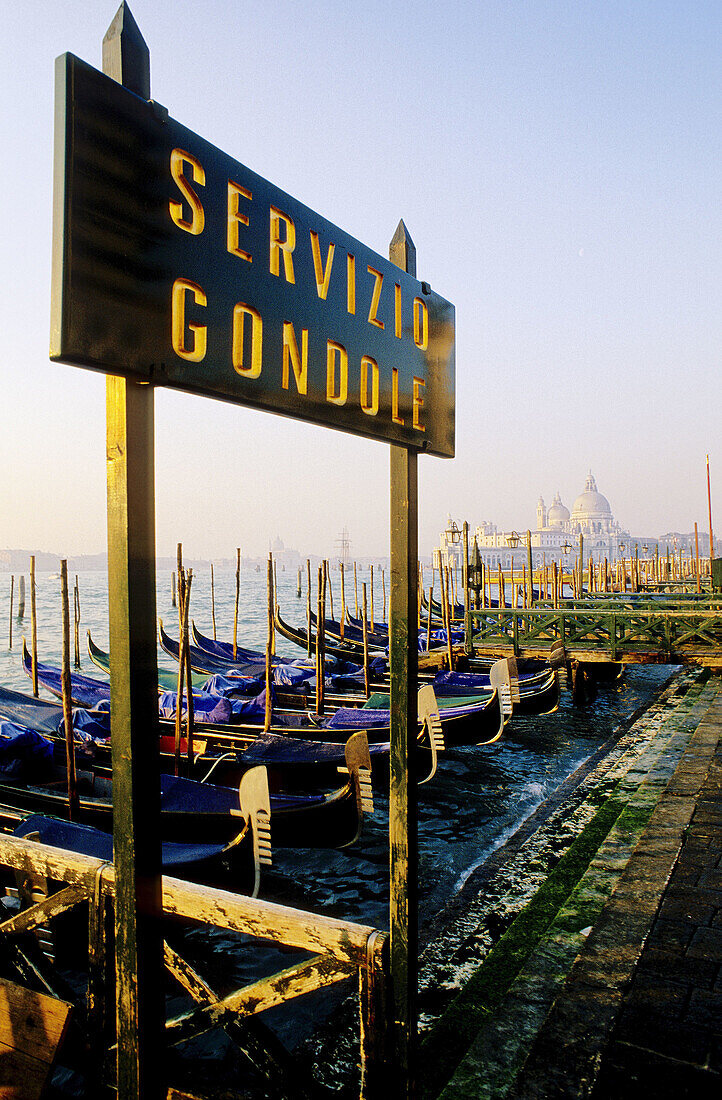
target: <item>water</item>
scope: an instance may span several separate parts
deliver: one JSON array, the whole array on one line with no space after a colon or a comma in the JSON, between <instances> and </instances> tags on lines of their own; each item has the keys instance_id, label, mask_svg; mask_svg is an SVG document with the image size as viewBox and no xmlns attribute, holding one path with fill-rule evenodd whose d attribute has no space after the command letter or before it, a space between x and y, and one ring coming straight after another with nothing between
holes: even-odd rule
<instances>
[{"instance_id":1,"label":"water","mask_svg":"<svg viewBox=\"0 0 722 1100\"><path fill-rule=\"evenodd\" d=\"M630 666L621 682L601 686L592 705L574 709L568 690L563 690L558 711L549 715L515 719L502 743L484 748L467 747L446 751L436 778L419 792L419 874L420 920L423 928L483 860L512 834L521 822L630 715L653 698L672 671L664 666ZM366 822L360 843L345 851L275 850L273 872L264 879L262 895L297 907L383 928L388 924L387 798L375 791L376 813ZM187 934L184 941L206 976L223 988L238 987L256 976L289 966L296 956L271 948L257 949L241 939L206 929ZM80 573L82 672L103 677L87 657L84 632L89 628L100 648L108 649L107 580L103 573ZM61 649L60 578L42 572L37 576L38 660L58 663ZM266 641L267 608L265 572L244 569L242 576L238 641L262 651ZM0 647L0 683L27 692L30 684L20 665L21 633L30 636L30 602L28 589L25 623L13 623L14 650L7 650L10 576L0 574L0 625L4 633ZM298 1000L292 1010L276 1010L264 1017L292 1047L334 1008L339 995L317 994ZM220 639L232 638L235 572L231 569L215 571L217 633ZM292 623L305 622L305 598L296 598L296 572L277 573L278 598L283 618ZM210 573L193 575L192 616L203 633L211 634ZM170 634L177 636L177 609L172 607L170 573L157 577L157 610ZM222 1048L222 1040L212 1036L193 1047L194 1054L212 1060ZM278 652L299 657L300 650L278 637ZM159 651L159 666L175 672L172 661ZM340 606L337 573L333 575L336 615ZM380 617L383 597L378 583L376 615ZM352 582L346 593L353 601Z\"/></svg>"}]
</instances>

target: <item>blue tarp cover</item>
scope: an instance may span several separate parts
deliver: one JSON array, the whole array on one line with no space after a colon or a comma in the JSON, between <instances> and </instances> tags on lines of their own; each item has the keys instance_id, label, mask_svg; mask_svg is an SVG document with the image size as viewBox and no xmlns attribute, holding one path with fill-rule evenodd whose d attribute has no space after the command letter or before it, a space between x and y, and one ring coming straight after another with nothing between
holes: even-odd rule
<instances>
[{"instance_id":1,"label":"blue tarp cover","mask_svg":"<svg viewBox=\"0 0 722 1100\"><path fill-rule=\"evenodd\" d=\"M36 731L8 721L0 721L0 780L34 781L41 782L51 774L53 760L53 743Z\"/></svg>"},{"instance_id":2,"label":"blue tarp cover","mask_svg":"<svg viewBox=\"0 0 722 1100\"><path fill-rule=\"evenodd\" d=\"M15 836L22 837L35 832L39 833L39 842L108 861L113 859L113 843L112 836L91 827L39 815L31 815L20 823L14 831ZM164 842L162 846L162 864L165 869L182 867L201 862L223 852L225 844L187 844Z\"/></svg>"},{"instance_id":3,"label":"blue tarp cover","mask_svg":"<svg viewBox=\"0 0 722 1100\"><path fill-rule=\"evenodd\" d=\"M222 724L230 722L232 718L233 710L231 702L222 696L205 693L198 694L193 692L194 715L198 720ZM176 716L177 698L177 692L163 692L159 699L159 712L161 717L172 719ZM185 713L187 709L187 697L183 694L181 704L181 712Z\"/></svg>"}]
</instances>

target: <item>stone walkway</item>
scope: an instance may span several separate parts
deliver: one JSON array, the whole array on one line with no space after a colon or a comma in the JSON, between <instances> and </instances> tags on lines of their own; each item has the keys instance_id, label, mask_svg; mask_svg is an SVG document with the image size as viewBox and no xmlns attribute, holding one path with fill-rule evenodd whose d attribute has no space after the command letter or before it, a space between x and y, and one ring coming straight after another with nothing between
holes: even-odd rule
<instances>
[{"instance_id":1,"label":"stone walkway","mask_svg":"<svg viewBox=\"0 0 722 1100\"><path fill-rule=\"evenodd\" d=\"M482 1026L441 1097L513 1100L624 1100L641 1095L705 1098L722 1094L722 679L696 682L674 707L660 708L658 729L630 765L615 791L626 807L490 1020Z\"/></svg>"},{"instance_id":2,"label":"stone walkway","mask_svg":"<svg viewBox=\"0 0 722 1100\"><path fill-rule=\"evenodd\" d=\"M722 697L718 686L714 699L698 726L612 894L593 927L507 1096L516 1098L592 1097L596 1100L625 1100L636 1096L722 1097L722 983L720 979L722 952Z\"/></svg>"}]
</instances>

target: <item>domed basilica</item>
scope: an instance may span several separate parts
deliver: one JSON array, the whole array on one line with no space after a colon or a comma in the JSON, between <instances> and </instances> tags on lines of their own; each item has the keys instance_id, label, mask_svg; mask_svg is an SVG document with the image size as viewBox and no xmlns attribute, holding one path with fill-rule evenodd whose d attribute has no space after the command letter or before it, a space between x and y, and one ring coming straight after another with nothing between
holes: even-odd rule
<instances>
[{"instance_id":1,"label":"domed basilica","mask_svg":"<svg viewBox=\"0 0 722 1100\"><path fill-rule=\"evenodd\" d=\"M534 565L554 561L566 560L563 555L578 552L579 535L583 536L585 555L613 560L620 556L620 543L630 542L630 534L615 520L608 499L598 491L596 481L590 470L582 491L574 501L571 513L557 492L548 510L543 498L539 497L536 512L536 529L530 532ZM525 532L499 530L495 524L484 521L469 531L470 543L475 539L483 560L488 567L507 567L514 561L526 560ZM447 563L458 556L458 551L447 531L441 534L439 558Z\"/></svg>"},{"instance_id":2,"label":"domed basilica","mask_svg":"<svg viewBox=\"0 0 722 1100\"><path fill-rule=\"evenodd\" d=\"M590 472L587 477L584 490L574 502L571 514L562 502L558 491L548 512L541 495L537 505L537 539L532 538L533 544L542 545L548 541L541 538L542 534L552 535L552 540L560 535L577 536L581 533L591 546L597 544L601 548L616 549L617 538L626 534L615 521L608 500L598 490L594 476Z\"/></svg>"}]
</instances>

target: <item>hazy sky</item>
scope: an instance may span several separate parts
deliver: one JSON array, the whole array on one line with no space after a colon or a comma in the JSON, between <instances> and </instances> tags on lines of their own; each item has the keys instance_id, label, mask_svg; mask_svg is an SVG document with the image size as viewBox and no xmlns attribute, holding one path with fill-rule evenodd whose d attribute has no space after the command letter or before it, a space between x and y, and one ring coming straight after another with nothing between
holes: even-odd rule
<instances>
[{"instance_id":1,"label":"hazy sky","mask_svg":"<svg viewBox=\"0 0 722 1100\"><path fill-rule=\"evenodd\" d=\"M447 517L533 528L539 492L549 505L557 489L570 507L591 467L619 522L640 535L707 527L705 455L709 451L718 533L722 533L720 330L721 5L718 0L479 0L472 2L292 0L135 0L130 6L150 49L152 94L175 118L384 255L400 216L417 244L418 275L455 304L457 313L457 458L420 458L420 545L428 553ZM67 50L100 68L102 38L117 9L114 0L5 0L3 14L6 61L0 70L4 300L0 404L0 546L78 553L105 549L105 384L101 375L48 361L54 58ZM197 397L157 391L157 551L168 554L181 539L189 555L262 554L275 534L303 552L330 553L345 524L357 556L386 553L388 542L388 447Z\"/></svg>"}]
</instances>

